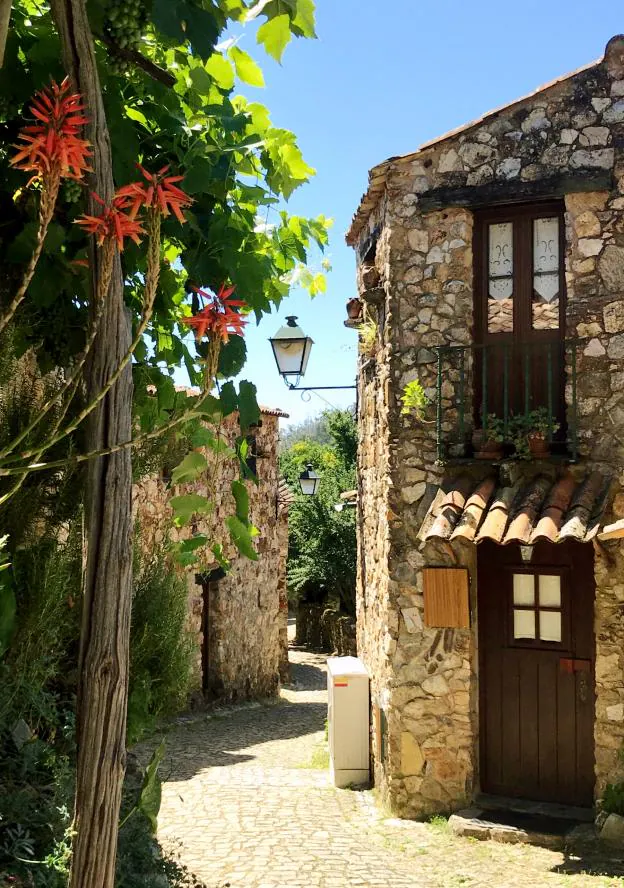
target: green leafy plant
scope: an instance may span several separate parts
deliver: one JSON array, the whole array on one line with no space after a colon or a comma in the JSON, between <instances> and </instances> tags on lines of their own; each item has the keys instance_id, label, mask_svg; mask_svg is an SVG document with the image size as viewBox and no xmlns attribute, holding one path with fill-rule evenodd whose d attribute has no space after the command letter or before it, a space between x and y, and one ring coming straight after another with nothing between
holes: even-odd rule
<instances>
[{"instance_id":1,"label":"green leafy plant","mask_svg":"<svg viewBox=\"0 0 624 888\"><path fill-rule=\"evenodd\" d=\"M498 443L504 443L505 439L505 429L503 420L498 417L494 414L488 414L486 423L484 423L484 435L486 440Z\"/></svg>"},{"instance_id":2,"label":"green leafy plant","mask_svg":"<svg viewBox=\"0 0 624 888\"><path fill-rule=\"evenodd\" d=\"M624 817L624 782L609 783L605 788L602 800L602 810L608 813L614 813Z\"/></svg>"},{"instance_id":3,"label":"green leafy plant","mask_svg":"<svg viewBox=\"0 0 624 888\"><path fill-rule=\"evenodd\" d=\"M298 490L300 474L308 464L312 465L321 478L315 496L298 495L289 512L288 592L292 601L327 602L348 615L355 615L356 547L356 509L349 508L336 509L341 494L356 487L357 427L351 410L331 410L323 415L323 428L318 430L322 441L329 437L330 443L321 443L315 440L298 440L280 455L280 469L293 490Z\"/></svg>"},{"instance_id":4,"label":"green leafy plant","mask_svg":"<svg viewBox=\"0 0 624 888\"><path fill-rule=\"evenodd\" d=\"M402 404L401 415L412 415L420 421L424 420L424 412L429 402L422 385L418 379L416 379L406 384L400 397Z\"/></svg>"},{"instance_id":5,"label":"green leafy plant","mask_svg":"<svg viewBox=\"0 0 624 888\"><path fill-rule=\"evenodd\" d=\"M492 442L497 444L501 444L505 442L506 438L504 421L495 414L491 413L487 415L486 419L483 423L483 438L484 442Z\"/></svg>"},{"instance_id":6,"label":"green leafy plant","mask_svg":"<svg viewBox=\"0 0 624 888\"><path fill-rule=\"evenodd\" d=\"M136 803L126 815L120 824L120 828L135 814L140 812L147 820L150 826L152 834L155 835L157 830L157 820L160 809L162 797L162 784L159 773L159 768L165 753L165 742L164 737L153 753L144 773L142 782Z\"/></svg>"},{"instance_id":7,"label":"green leafy plant","mask_svg":"<svg viewBox=\"0 0 624 888\"><path fill-rule=\"evenodd\" d=\"M484 459L488 458L497 459L501 457L503 453L503 446L508 436L505 431L505 423L496 414L490 413L482 420L482 427L474 430L472 436L472 442L476 458Z\"/></svg>"},{"instance_id":8,"label":"green leafy plant","mask_svg":"<svg viewBox=\"0 0 624 888\"><path fill-rule=\"evenodd\" d=\"M367 357L373 357L377 351L378 343L378 325L373 319L367 319L359 328L359 350L361 354Z\"/></svg>"},{"instance_id":9,"label":"green leafy plant","mask_svg":"<svg viewBox=\"0 0 624 888\"><path fill-rule=\"evenodd\" d=\"M195 653L193 641L186 624L188 591L185 579L176 569L168 552L156 551L137 553L130 644L130 679L127 724L128 743L135 743L156 724L159 718L177 712L186 704L191 685ZM137 548L140 548L140 534L137 534Z\"/></svg>"},{"instance_id":10,"label":"green leafy plant","mask_svg":"<svg viewBox=\"0 0 624 888\"><path fill-rule=\"evenodd\" d=\"M18 168L7 150L0 155L3 232L0 242L0 331L13 325L20 356L32 349L40 372L58 376L54 398L0 448L0 519L11 527L11 556L22 525L17 503L34 501L27 484L34 474L45 479L37 487L42 499L62 500L57 485L83 463L98 458L81 478L93 506L86 514L85 626L99 629L83 633L83 663L99 647L126 650L127 622L117 615L128 614L132 590L127 512L131 490L130 459L115 455L196 417L173 412L173 371L184 365L193 385L201 386L211 411L216 426L228 410L238 409L243 425L254 411L248 395L233 408L226 385L218 397L209 395L219 369L233 374L244 349L220 361L220 348L188 337L188 321L199 332L211 314L200 289L234 285L258 319L282 301L297 280L313 295L324 290L324 275L308 273L309 251L326 245L329 219L295 217L281 204L315 172L304 160L293 133L273 125L266 107L240 96L236 78L258 86L263 80L259 67L239 46L223 41L241 23L258 18L257 42L278 62L292 37L314 37L314 2L258 3L253 0L177 0L127 4L112 0L105 3L13 3L10 30L0 33L2 55L0 124L10 139L22 138ZM81 732L79 780L95 780L96 792L76 791L76 818L81 826L75 841L71 885L82 888L88 858L108 887L112 888L110 850L115 847L120 774L110 755L95 764L89 756L101 744L123 750L121 701L125 699L127 677L123 655L108 672L109 684L94 681L89 670L81 670L78 718ZM19 136L30 94L52 79L60 84L70 121L39 138ZM136 405L140 435L129 434L132 423L131 373L156 388L157 411L139 395ZM137 187L144 197L147 250L132 240L118 256L121 234L138 237ZM36 188L28 187L23 163L55 149ZM194 201L185 227L180 229L180 191L167 167L185 176L179 185ZM111 719L91 720L83 716L110 688ZM247 548L253 529L236 515L233 538ZM234 310L221 330L224 340L242 329L243 318ZM89 186L61 181L87 168L95 169ZM149 186L137 181L136 160L152 173ZM93 192L128 203L96 207ZM112 460L118 464L116 485L102 484ZM66 95L71 81L83 93L84 119L79 97ZM47 104L30 128L41 135ZM120 555L104 564L101 554L112 549ZM96 409L102 421L83 422ZM7 520L9 501L19 520ZM86 211L81 230L73 223ZM104 521L104 514L120 516L118 521ZM220 551L206 543L207 554ZM132 343L124 356L127 333Z\"/></svg>"}]
</instances>

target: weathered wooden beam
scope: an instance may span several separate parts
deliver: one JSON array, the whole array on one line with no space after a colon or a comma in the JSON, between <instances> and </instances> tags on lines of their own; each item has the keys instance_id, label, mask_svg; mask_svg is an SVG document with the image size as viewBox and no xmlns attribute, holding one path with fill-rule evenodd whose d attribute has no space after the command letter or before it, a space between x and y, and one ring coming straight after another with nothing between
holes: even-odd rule
<instances>
[{"instance_id":1,"label":"weathered wooden beam","mask_svg":"<svg viewBox=\"0 0 624 888\"><path fill-rule=\"evenodd\" d=\"M464 186L464 176L455 184L451 181L446 185L430 190L419 197L419 207L423 212L457 206L472 207L509 203L542 198L546 194L553 198L562 197L569 193L600 191L610 191L613 186L613 173L607 170L590 170L573 174L560 174L542 178L536 181L502 180L475 186Z\"/></svg>"}]
</instances>

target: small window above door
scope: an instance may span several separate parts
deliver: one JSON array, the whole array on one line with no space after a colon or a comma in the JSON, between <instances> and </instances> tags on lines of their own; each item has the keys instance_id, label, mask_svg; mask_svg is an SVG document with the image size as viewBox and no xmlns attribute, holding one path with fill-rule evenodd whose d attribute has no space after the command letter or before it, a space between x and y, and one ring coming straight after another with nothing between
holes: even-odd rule
<instances>
[{"instance_id":1,"label":"small window above door","mask_svg":"<svg viewBox=\"0 0 624 888\"><path fill-rule=\"evenodd\" d=\"M561 576L557 574L538 574L519 572L513 574L512 598L513 624L513 640L517 642L552 643L563 644L563 625L561 583Z\"/></svg>"}]
</instances>

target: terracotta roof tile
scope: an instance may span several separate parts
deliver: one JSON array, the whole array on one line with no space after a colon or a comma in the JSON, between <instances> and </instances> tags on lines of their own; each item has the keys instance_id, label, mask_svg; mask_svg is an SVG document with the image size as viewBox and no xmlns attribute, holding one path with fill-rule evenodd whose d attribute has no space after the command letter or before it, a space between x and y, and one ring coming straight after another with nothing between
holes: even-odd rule
<instances>
[{"instance_id":1,"label":"terracotta roof tile","mask_svg":"<svg viewBox=\"0 0 624 888\"><path fill-rule=\"evenodd\" d=\"M463 474L447 482L437 493L422 524L419 536L424 542L433 539L452 540L460 538L479 543L487 539L503 545L514 543L531 545L542 540L560 542L569 539L585 542L594 538L598 532L610 485L610 479L597 472L592 472L579 482L568 471L555 479L539 473L524 483L506 487L497 487L495 476L489 475L477 481L468 474Z\"/></svg>"}]
</instances>

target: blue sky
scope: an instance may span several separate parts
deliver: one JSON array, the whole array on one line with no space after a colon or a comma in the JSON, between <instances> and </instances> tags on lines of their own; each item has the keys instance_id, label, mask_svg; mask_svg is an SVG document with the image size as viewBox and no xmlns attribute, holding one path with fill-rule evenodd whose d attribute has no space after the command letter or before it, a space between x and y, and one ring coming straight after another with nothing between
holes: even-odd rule
<instances>
[{"instance_id":1,"label":"blue sky","mask_svg":"<svg viewBox=\"0 0 624 888\"><path fill-rule=\"evenodd\" d=\"M288 392L278 376L268 340L289 313L297 315L300 324L315 342L303 385L347 385L355 381L357 333L344 327L345 301L355 294L355 263L353 251L344 244L344 233L367 185L367 169L392 155L411 152L424 142L602 56L607 40L624 29L621 4L612 0L554 0L548 3L525 0L522 4L488 0L436 0L397 0L387 4L374 0L317 0L317 41L294 40L286 50L281 67L264 56L252 29L244 32L240 45L262 64L267 85L263 91L244 86L243 93L268 105L275 124L295 131L307 162L318 170L315 179L294 194L287 207L294 213L305 215L327 214L335 219L328 252L333 268L328 277L328 293L313 300L300 291L285 301L279 314L266 317L257 328L247 327L249 359L244 376L256 382L260 403L285 409L294 423L321 411L326 404L314 395L306 404L297 393ZM335 407L353 402L353 392L320 392Z\"/></svg>"}]
</instances>

